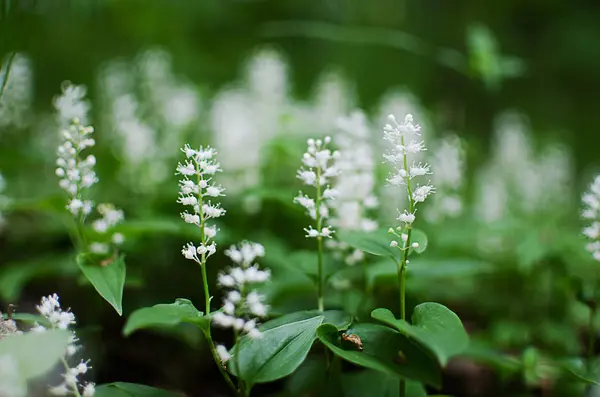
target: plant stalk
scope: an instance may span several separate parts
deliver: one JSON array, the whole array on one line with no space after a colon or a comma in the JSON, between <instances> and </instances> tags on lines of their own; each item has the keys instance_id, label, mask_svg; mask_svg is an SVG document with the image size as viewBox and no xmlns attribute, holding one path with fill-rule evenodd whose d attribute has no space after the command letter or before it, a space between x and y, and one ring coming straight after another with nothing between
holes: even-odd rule
<instances>
[{"instance_id":1,"label":"plant stalk","mask_svg":"<svg viewBox=\"0 0 600 397\"><path fill-rule=\"evenodd\" d=\"M211 300L208 283L206 268L206 264L207 260L206 253L202 253L200 266L201 268L203 286L205 301L205 316L207 316L209 320L209 324L207 328L204 332L214 360L218 367L221 374L228 385L234 393L237 393L237 389L231 378L227 372L219 356L211 334L210 316L211 312L210 304ZM206 245L207 241L205 233L205 224L206 220L202 209L203 205L203 199L202 194L198 194L198 198L200 209L200 226L199 224L202 245ZM199 186L202 178L197 165L196 164L197 180Z\"/></svg>"},{"instance_id":2,"label":"plant stalk","mask_svg":"<svg viewBox=\"0 0 600 397\"><path fill-rule=\"evenodd\" d=\"M595 348L596 334L595 330L594 321L596 313L596 307L594 302L593 304L589 306L590 311L589 316L588 336L587 357L587 361L588 371L592 372L593 366L593 360L595 356Z\"/></svg>"},{"instance_id":3,"label":"plant stalk","mask_svg":"<svg viewBox=\"0 0 600 397\"><path fill-rule=\"evenodd\" d=\"M318 252L317 263L317 286L318 308L320 312L324 312L324 304L323 259L323 244L322 237L320 234L317 238L317 248ZM322 217L320 213L321 201L321 187L320 183L321 177L321 168L318 164L316 175L316 200L315 207L316 227L318 232L321 233L322 227Z\"/></svg>"}]
</instances>

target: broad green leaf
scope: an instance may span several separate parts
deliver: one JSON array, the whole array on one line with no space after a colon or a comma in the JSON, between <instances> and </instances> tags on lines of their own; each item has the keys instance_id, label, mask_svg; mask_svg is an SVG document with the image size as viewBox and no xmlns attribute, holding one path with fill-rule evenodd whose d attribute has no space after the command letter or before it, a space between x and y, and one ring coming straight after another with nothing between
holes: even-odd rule
<instances>
[{"instance_id":1,"label":"broad green leaf","mask_svg":"<svg viewBox=\"0 0 600 397\"><path fill-rule=\"evenodd\" d=\"M372 369L397 378L414 380L437 387L441 386L441 374L439 366L434 359L419 346L404 335L388 327L376 324L362 323L356 325L344 332L348 335L355 335L360 338L362 345L362 350L350 342L342 341L340 332L334 326L327 324L320 326L317 331L317 335L320 341L334 353L345 360L366 368Z\"/></svg>"},{"instance_id":2,"label":"broad green leaf","mask_svg":"<svg viewBox=\"0 0 600 397\"><path fill-rule=\"evenodd\" d=\"M201 324L204 328L203 317L203 313L196 309L190 300L180 298L171 304L158 304L154 306L139 309L133 312L129 317L123 330L123 335L128 336L138 330L142 329L160 327L173 327L183 323L188 323Z\"/></svg>"},{"instance_id":3,"label":"broad green leaf","mask_svg":"<svg viewBox=\"0 0 600 397\"><path fill-rule=\"evenodd\" d=\"M122 315L122 304L123 290L126 274L126 269L123 255L106 265L102 265L91 259L89 255L84 254L77 257L77 262L84 275L92 284L96 290L108 303L112 305L119 315Z\"/></svg>"},{"instance_id":4,"label":"broad green leaf","mask_svg":"<svg viewBox=\"0 0 600 397\"><path fill-rule=\"evenodd\" d=\"M467 347L469 338L463 326L461 321L456 314L446 307L438 303L432 302L427 302L416 306L412 315L413 326L404 320L396 319L391 311L382 308L376 309L372 312L371 316L375 319L384 323L392 327L423 345L435 355L441 365L445 366L451 357L460 353Z\"/></svg>"},{"instance_id":5,"label":"broad green leaf","mask_svg":"<svg viewBox=\"0 0 600 397\"><path fill-rule=\"evenodd\" d=\"M400 381L397 377L373 370L356 371L342 374L342 384L345 397L399 397L399 391ZM406 397L426 397L426 391L422 384L418 382L407 380L406 383Z\"/></svg>"},{"instance_id":6,"label":"broad green leaf","mask_svg":"<svg viewBox=\"0 0 600 397\"><path fill-rule=\"evenodd\" d=\"M324 317L319 315L282 324L272 327L267 323L263 326L264 330L260 339L243 338L239 345L239 356L236 360L235 354L238 347L234 346L231 351L234 355L229 362L229 369L233 374L238 375L250 385L260 383L273 381L284 377L295 371L302 363L306 357L314 341L317 327L322 324ZM330 326L337 330L336 326Z\"/></svg>"},{"instance_id":7,"label":"broad green leaf","mask_svg":"<svg viewBox=\"0 0 600 397\"><path fill-rule=\"evenodd\" d=\"M94 396L97 397L179 397L180 395L175 393L160 389L144 385L124 382L115 382L117 383L104 384L97 387Z\"/></svg>"},{"instance_id":8,"label":"broad green leaf","mask_svg":"<svg viewBox=\"0 0 600 397\"><path fill-rule=\"evenodd\" d=\"M332 324L339 330L343 330L348 328L352 322L352 318L350 314L337 310L328 310L320 313L318 310L311 310L307 311L301 311L292 313L267 321L259 327L262 332L279 326L296 322L316 317L323 317L322 324Z\"/></svg>"},{"instance_id":9,"label":"broad green leaf","mask_svg":"<svg viewBox=\"0 0 600 397\"><path fill-rule=\"evenodd\" d=\"M372 232L354 231L349 231L341 230L336 233L338 240L344 242L352 247L374 255L395 258L399 258L400 252L398 249L390 246L392 239L387 231L380 230Z\"/></svg>"},{"instance_id":10,"label":"broad green leaf","mask_svg":"<svg viewBox=\"0 0 600 397\"><path fill-rule=\"evenodd\" d=\"M70 333L65 330L49 330L45 332L32 332L7 336L0 340L0 356L7 355L11 356L17 363L19 376L23 382L44 374L52 369L66 353L66 349L70 339Z\"/></svg>"},{"instance_id":11,"label":"broad green leaf","mask_svg":"<svg viewBox=\"0 0 600 397\"><path fill-rule=\"evenodd\" d=\"M416 248L412 248L411 251L413 251L419 254L423 253L427 248L428 244L428 240L427 236L422 230L418 229L412 229L411 234L411 243L417 243L420 245Z\"/></svg>"}]
</instances>

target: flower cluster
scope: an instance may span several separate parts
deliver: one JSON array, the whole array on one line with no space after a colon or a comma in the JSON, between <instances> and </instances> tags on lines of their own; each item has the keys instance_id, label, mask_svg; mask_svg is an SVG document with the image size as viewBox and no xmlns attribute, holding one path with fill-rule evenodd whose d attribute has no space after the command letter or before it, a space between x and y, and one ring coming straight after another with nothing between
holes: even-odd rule
<instances>
[{"instance_id":1,"label":"flower cluster","mask_svg":"<svg viewBox=\"0 0 600 397\"><path fill-rule=\"evenodd\" d=\"M74 331L72 331L69 344L65 353L65 372L63 375L63 382L57 386L51 387L49 391L52 395L61 396L73 395L75 396L90 397L94 395L95 389L95 384L91 382L83 382L79 379L81 375L86 374L91 367L88 360L86 361L80 360L77 364L72 367L68 366L67 361L79 350L80 346L75 344L79 341ZM57 293L43 298L42 297L40 305L36 306L39 313L48 320L51 329L60 329L67 330L76 323L74 314L68 310L62 310ZM43 332L48 329L41 325L37 324L31 331L34 332Z\"/></svg>"},{"instance_id":2,"label":"flower cluster","mask_svg":"<svg viewBox=\"0 0 600 397\"><path fill-rule=\"evenodd\" d=\"M390 229L391 233L403 241L401 247L398 241L392 241L391 246L400 246L403 251L409 248L410 240L409 232L415 219L416 205L425 201L428 196L435 192L435 188L429 183L423 185L415 184L414 178L425 176L431 174L430 166L426 163L416 162L411 162L414 155L426 150L424 143L420 138L419 126L413 123L413 115L407 114L403 123L398 124L393 114L388 116L389 123L384 126L384 138L389 144L391 148L389 154L384 154L384 158L393 165L394 171L388 179L389 184L393 186L401 186L406 188L410 207L401 211L397 219L403 224L395 229Z\"/></svg>"},{"instance_id":3,"label":"flower cluster","mask_svg":"<svg viewBox=\"0 0 600 397\"><path fill-rule=\"evenodd\" d=\"M261 334L257 327L258 318L266 317L268 308L264 303L264 296L251 288L253 284L267 282L270 277L270 272L262 270L254 263L256 259L265 255L264 247L258 243L244 242L238 247L232 246L224 252L230 258L234 265L229 271L218 276L218 282L220 286L229 290L223 302L222 310L213 314L213 320L216 325L225 328L233 328L237 334L246 334L251 338L260 338ZM218 345L217 350L223 363L232 358L224 346Z\"/></svg>"},{"instance_id":4,"label":"flower cluster","mask_svg":"<svg viewBox=\"0 0 600 397\"><path fill-rule=\"evenodd\" d=\"M298 172L298 177L305 184L316 188L316 195L314 199L300 192L294 201L304 207L312 218L316 220L316 229L311 226L303 230L307 233L306 237L313 238L331 237L334 231L330 226L323 226L323 221L329 218L330 213L328 203L336 197L338 192L329 186L333 177L337 176L338 170L334 163L341 155L338 151L333 152L326 147L331 143L331 137L326 137L324 140L318 139L317 140L311 139L307 140L308 148L306 152L303 156L303 163L306 168L302 167Z\"/></svg>"},{"instance_id":5,"label":"flower cluster","mask_svg":"<svg viewBox=\"0 0 600 397\"><path fill-rule=\"evenodd\" d=\"M349 230L360 230L368 232L378 229L378 223L369 216L369 212L377 208L379 204L378 199L374 194L375 182L375 166L373 156L373 149L369 142L369 128L365 114L358 110L345 117L338 118L338 132L335 137L336 144L340 149L340 155L335 164L340 171L334 186L339 195L333 203L336 216L332 217L331 224L338 229ZM364 253L358 249L347 252L349 248L345 243L332 240L327 240L327 246L334 249L339 254L344 254L347 265L354 265L364 259Z\"/></svg>"},{"instance_id":6,"label":"flower cluster","mask_svg":"<svg viewBox=\"0 0 600 397\"><path fill-rule=\"evenodd\" d=\"M590 221L592 223L583 229L583 234L592 241L587 244L586 248L592 255L595 260L600 261L600 175L595 177L590 187L589 191L582 196L583 209L582 216L586 221Z\"/></svg>"},{"instance_id":7,"label":"flower cluster","mask_svg":"<svg viewBox=\"0 0 600 397\"><path fill-rule=\"evenodd\" d=\"M0 340L5 336L12 334L18 334L23 333L18 330L16 322L11 318L11 307L9 306L9 314L8 318L4 321L2 312L0 310ZM0 396L2 396L1 392Z\"/></svg>"},{"instance_id":8,"label":"flower cluster","mask_svg":"<svg viewBox=\"0 0 600 397\"><path fill-rule=\"evenodd\" d=\"M57 120L61 128L66 128L75 119L79 120L82 124L86 124L88 121L88 116L91 106L87 100L85 100L87 90L84 85L75 85L65 80L62 85L62 91L61 95L55 98L53 102L54 106L57 111Z\"/></svg>"},{"instance_id":9,"label":"flower cluster","mask_svg":"<svg viewBox=\"0 0 600 397\"><path fill-rule=\"evenodd\" d=\"M89 245L90 252L101 254L105 254L109 252L110 248L110 244L104 241L108 240L115 245L121 245L124 241L124 236L120 233L113 233L112 230L116 225L123 221L124 217L123 211L108 203L102 203L97 206L97 211L101 216L101 218L97 219L92 223L92 227L99 236L104 237L102 242L95 242Z\"/></svg>"},{"instance_id":10,"label":"flower cluster","mask_svg":"<svg viewBox=\"0 0 600 397\"><path fill-rule=\"evenodd\" d=\"M207 257L217 252L214 240L218 230L216 225L208 225L207 220L225 215L225 210L221 208L219 204L213 204L211 199L224 196L224 187L213 183L213 175L221 171L220 164L215 160L216 152L212 147L200 147L197 151L186 144L182 150L186 157L186 161L177 165L177 173L183 177L179 182L180 194L177 202L191 208L191 212L184 211L181 215L185 222L200 227L201 243L197 246L190 242L181 250L184 257L203 265Z\"/></svg>"},{"instance_id":11,"label":"flower cluster","mask_svg":"<svg viewBox=\"0 0 600 397\"><path fill-rule=\"evenodd\" d=\"M94 146L95 142L91 136L94 130L91 126L86 127L81 125L78 119L73 119L70 126L62 131L62 137L63 141L57 150L58 158L56 162L58 167L55 173L60 178L59 186L69 194L70 199L66 208L75 216L86 216L93 210L93 202L83 199L83 189L88 188L99 181L94 170L96 160L95 156L90 154L85 158L81 158L81 153L87 148Z\"/></svg>"}]
</instances>

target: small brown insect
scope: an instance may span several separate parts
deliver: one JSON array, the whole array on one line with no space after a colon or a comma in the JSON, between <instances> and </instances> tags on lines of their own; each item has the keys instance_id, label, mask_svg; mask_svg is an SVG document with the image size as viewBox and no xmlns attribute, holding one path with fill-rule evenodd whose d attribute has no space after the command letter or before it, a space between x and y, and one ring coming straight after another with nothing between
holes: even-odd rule
<instances>
[{"instance_id":1,"label":"small brown insect","mask_svg":"<svg viewBox=\"0 0 600 397\"><path fill-rule=\"evenodd\" d=\"M363 350L363 345L361 339L358 335L354 334L350 334L342 333L341 337L342 341L350 342L351 343L358 348L359 352Z\"/></svg>"}]
</instances>

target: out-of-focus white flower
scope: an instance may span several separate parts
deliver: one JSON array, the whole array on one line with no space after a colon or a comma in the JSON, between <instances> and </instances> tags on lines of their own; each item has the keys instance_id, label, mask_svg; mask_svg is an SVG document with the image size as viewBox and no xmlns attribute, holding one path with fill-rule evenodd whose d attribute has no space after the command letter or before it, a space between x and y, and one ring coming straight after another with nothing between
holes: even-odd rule
<instances>
[{"instance_id":1,"label":"out-of-focus white flower","mask_svg":"<svg viewBox=\"0 0 600 397\"><path fill-rule=\"evenodd\" d=\"M335 210L335 215L331 220L331 224L339 229L348 230L361 230L369 232L378 229L378 223L369 216L369 212L378 207L379 203L374 193L375 185L375 167L368 123L366 116L362 111L356 110L347 116L338 118L338 131L335 136L335 141L340 150L340 155L335 164L340 171L335 183L336 200L332 202L332 206ZM332 240L328 242L328 247L333 248L341 253L349 265L353 265L364 259L361 251L353 250L345 253L344 245Z\"/></svg>"},{"instance_id":2,"label":"out-of-focus white flower","mask_svg":"<svg viewBox=\"0 0 600 397\"><path fill-rule=\"evenodd\" d=\"M524 117L513 112L506 112L496 119L495 134L492 154L488 162L479 168L476 177L476 198L474 207L478 218L486 222L496 221L508 214L521 217L537 213L561 213L573 203L572 190L573 168L571 155L565 147L555 144L546 144L537 154L533 149L532 140L527 130Z\"/></svg>"},{"instance_id":3,"label":"out-of-focus white flower","mask_svg":"<svg viewBox=\"0 0 600 397\"><path fill-rule=\"evenodd\" d=\"M582 197L582 204L583 208L582 212L582 216L585 221L590 223L583 230L583 234L591 241L587 244L586 248L592 255L595 260L600 261L600 175L595 177L588 190Z\"/></svg>"},{"instance_id":4,"label":"out-of-focus white flower","mask_svg":"<svg viewBox=\"0 0 600 397\"><path fill-rule=\"evenodd\" d=\"M118 171L120 176L132 189L142 192L150 192L170 177L169 167L177 148L181 146L190 130L198 125L201 111L201 99L195 86L185 79L175 75L172 70L170 54L160 49L154 48L140 53L134 61L112 60L104 66L99 75L99 84L103 107L104 124L110 127L105 129L121 143L114 146L116 156L121 159L121 166Z\"/></svg>"},{"instance_id":5,"label":"out-of-focus white flower","mask_svg":"<svg viewBox=\"0 0 600 397\"><path fill-rule=\"evenodd\" d=\"M74 216L82 218L89 214L93 208L93 203L83 198L83 191L99 181L94 169L96 162L95 156L90 154L85 157L81 155L83 151L95 145L95 141L92 137L93 127L80 125L80 121L77 117L70 119L68 127L64 128L61 133L62 142L57 151L58 158L56 162L57 167L54 173L60 178L59 185L71 197L66 207ZM63 84L63 96L54 101L60 116L61 124L65 122L63 111L64 104L72 102L73 91L85 93L85 88L81 86L73 86L69 84ZM78 95L78 100L83 100Z\"/></svg>"},{"instance_id":6,"label":"out-of-focus white flower","mask_svg":"<svg viewBox=\"0 0 600 397\"><path fill-rule=\"evenodd\" d=\"M334 231L330 226L323 226L324 222L329 216L329 202L335 199L337 191L330 188L330 184L333 178L338 175L338 169L334 163L341 156L338 151L333 152L326 147L331 143L331 137L326 137L324 140L318 139L317 140L311 139L307 140L308 147L306 152L303 156L303 162L304 166L298 172L297 177L302 180L304 184L315 188L315 199L311 198L301 192L293 201L305 208L310 217L316 220L316 230L312 226L304 230L307 232L306 237L317 238L326 237L330 237Z\"/></svg>"},{"instance_id":7,"label":"out-of-focus white flower","mask_svg":"<svg viewBox=\"0 0 600 397\"><path fill-rule=\"evenodd\" d=\"M220 164L215 160L216 152L212 147L201 147L197 150L186 144L181 150L187 159L182 163L178 163L177 172L183 178L179 181L180 189L180 195L177 202L191 208L192 213L185 211L181 214L182 219L187 223L195 225L200 228L201 243L197 246L189 242L182 250L182 255L187 259L193 260L203 266L207 258L216 252L216 245L213 241L217 233L216 225L207 225L207 220L225 215L225 210L221 208L219 204L213 204L211 199L223 196L224 189L213 182L213 176L221 170Z\"/></svg>"},{"instance_id":8,"label":"out-of-focus white flower","mask_svg":"<svg viewBox=\"0 0 600 397\"><path fill-rule=\"evenodd\" d=\"M97 212L102 216L92 222L92 228L101 238L105 242L94 242L90 244L89 250L94 253L101 254L107 254L110 250L109 244L120 245L124 242L125 238L123 234L114 232L113 228L123 221L124 217L123 211L117 208L113 204L107 203L102 203L97 206Z\"/></svg>"},{"instance_id":9,"label":"out-of-focus white flower","mask_svg":"<svg viewBox=\"0 0 600 397\"><path fill-rule=\"evenodd\" d=\"M463 210L462 191L462 186L464 177L465 159L465 155L460 138L455 135L448 135L434 142L432 153L430 160L436 172L432 179L436 187L437 195L432 198L432 201L428 207L425 215L427 220L431 222L438 222L446 218L454 218L462 214Z\"/></svg>"},{"instance_id":10,"label":"out-of-focus white flower","mask_svg":"<svg viewBox=\"0 0 600 397\"><path fill-rule=\"evenodd\" d=\"M95 390L94 383L83 382L80 377L88 372L91 367L89 364L90 360L81 360L72 366L67 366L69 358L81 347L75 343L79 342L74 331L71 331L70 342L65 352L65 360L66 371L63 375L63 382L55 386L48 387L50 394L60 396L65 396L69 395L78 396L82 395L86 397L92 397ZM36 306L39 313L49 321L50 325L50 329L57 329L70 330L71 326L76 324L76 320L74 315L69 309L65 311L61 307L58 294L54 294L42 298L40 304ZM43 326L36 323L31 332L42 332L47 329Z\"/></svg>"},{"instance_id":11,"label":"out-of-focus white flower","mask_svg":"<svg viewBox=\"0 0 600 397\"><path fill-rule=\"evenodd\" d=\"M420 134L420 127L413 123L413 116L408 113L402 123L398 123L391 113L388 118L389 123L384 126L384 138L389 144L389 152L383 156L395 169L388 179L390 185L406 189L409 200L408 209L399 210L398 220L402 223L400 235L392 228L391 233L397 237L401 237L406 234L407 238L402 238L403 245L396 245L403 250L408 250L410 242L408 238L410 230L415 219L416 205L425 201L436 190L430 183L421 186L416 179L430 174L430 166L414 160L415 156L426 149Z\"/></svg>"},{"instance_id":12,"label":"out-of-focus white flower","mask_svg":"<svg viewBox=\"0 0 600 397\"><path fill-rule=\"evenodd\" d=\"M7 56L0 67L0 90L5 89L0 98L0 128L12 126L19 128L23 128L29 125L32 119L30 116L33 90L33 81L30 60L22 54L18 53Z\"/></svg>"},{"instance_id":13,"label":"out-of-focus white flower","mask_svg":"<svg viewBox=\"0 0 600 397\"><path fill-rule=\"evenodd\" d=\"M66 128L73 123L73 120L78 120L78 122L84 125L89 123L88 116L91 106L85 98L86 97L87 89L84 85L74 85L67 81L62 84L62 94L54 99L54 106L57 112L57 117L59 125L62 129Z\"/></svg>"}]
</instances>

